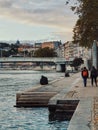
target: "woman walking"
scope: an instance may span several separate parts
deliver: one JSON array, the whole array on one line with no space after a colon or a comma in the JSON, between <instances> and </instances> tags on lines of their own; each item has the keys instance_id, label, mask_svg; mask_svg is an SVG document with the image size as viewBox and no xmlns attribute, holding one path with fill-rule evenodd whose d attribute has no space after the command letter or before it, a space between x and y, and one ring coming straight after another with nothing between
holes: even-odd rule
<instances>
[{"instance_id":1,"label":"woman walking","mask_svg":"<svg viewBox=\"0 0 98 130\"><path fill-rule=\"evenodd\" d=\"M91 73L90 78L91 76L91 84L93 87L94 81L97 88L97 77L98 73L96 68L93 66L92 65Z\"/></svg>"},{"instance_id":2,"label":"woman walking","mask_svg":"<svg viewBox=\"0 0 98 130\"><path fill-rule=\"evenodd\" d=\"M88 69L85 67L82 69L81 75L83 79L84 87L88 86L87 85L87 79L89 75Z\"/></svg>"}]
</instances>

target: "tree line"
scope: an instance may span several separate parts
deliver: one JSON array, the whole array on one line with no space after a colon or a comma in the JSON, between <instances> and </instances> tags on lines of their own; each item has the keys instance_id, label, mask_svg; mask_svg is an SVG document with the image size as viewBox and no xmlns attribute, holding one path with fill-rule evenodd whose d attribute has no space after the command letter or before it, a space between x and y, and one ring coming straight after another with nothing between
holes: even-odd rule
<instances>
[{"instance_id":1,"label":"tree line","mask_svg":"<svg viewBox=\"0 0 98 130\"><path fill-rule=\"evenodd\" d=\"M21 54L19 55L24 56L24 53L26 57L32 57L30 56L37 57L57 57L57 54L54 49L46 47L47 48L40 48L37 50L28 52L28 50L25 50L21 52L18 51L18 49L20 45L21 44L12 44L4 43L0 43L0 57L8 57L12 55L14 55ZM33 52L33 56L32 54Z\"/></svg>"}]
</instances>

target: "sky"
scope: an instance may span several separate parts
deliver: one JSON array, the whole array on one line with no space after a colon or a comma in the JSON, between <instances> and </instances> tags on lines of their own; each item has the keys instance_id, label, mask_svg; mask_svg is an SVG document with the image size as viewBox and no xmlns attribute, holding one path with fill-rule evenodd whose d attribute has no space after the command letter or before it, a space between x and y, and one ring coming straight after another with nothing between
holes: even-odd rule
<instances>
[{"instance_id":1,"label":"sky","mask_svg":"<svg viewBox=\"0 0 98 130\"><path fill-rule=\"evenodd\" d=\"M0 0L0 41L5 40L16 40L23 40L42 41L51 41L56 40L64 42L73 40L72 39L73 33L72 31L75 25L77 18L77 17L70 9L71 4L67 5L65 4L66 2L65 1L67 0ZM71 1L74 2L74 0Z\"/></svg>"}]
</instances>

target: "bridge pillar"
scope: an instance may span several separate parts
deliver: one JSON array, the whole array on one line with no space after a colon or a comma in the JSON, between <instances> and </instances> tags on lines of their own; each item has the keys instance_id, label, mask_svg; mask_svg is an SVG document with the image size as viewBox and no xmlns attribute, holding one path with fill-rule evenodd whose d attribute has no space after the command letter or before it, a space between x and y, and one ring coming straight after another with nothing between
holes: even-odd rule
<instances>
[{"instance_id":1,"label":"bridge pillar","mask_svg":"<svg viewBox=\"0 0 98 130\"><path fill-rule=\"evenodd\" d=\"M56 67L56 71L59 72L65 72L65 64L57 64Z\"/></svg>"}]
</instances>

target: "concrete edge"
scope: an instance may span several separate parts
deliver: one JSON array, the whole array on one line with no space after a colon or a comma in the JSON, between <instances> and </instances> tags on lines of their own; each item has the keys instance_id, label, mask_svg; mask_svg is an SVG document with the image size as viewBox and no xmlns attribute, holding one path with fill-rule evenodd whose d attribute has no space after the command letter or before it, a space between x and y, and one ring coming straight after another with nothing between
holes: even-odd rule
<instances>
[{"instance_id":1,"label":"concrete edge","mask_svg":"<svg viewBox=\"0 0 98 130\"><path fill-rule=\"evenodd\" d=\"M67 130L92 130L92 124L93 126L92 121L92 102L93 102L92 98L88 98L84 99L80 99L79 103L72 117L72 119L71 119Z\"/></svg>"}]
</instances>

